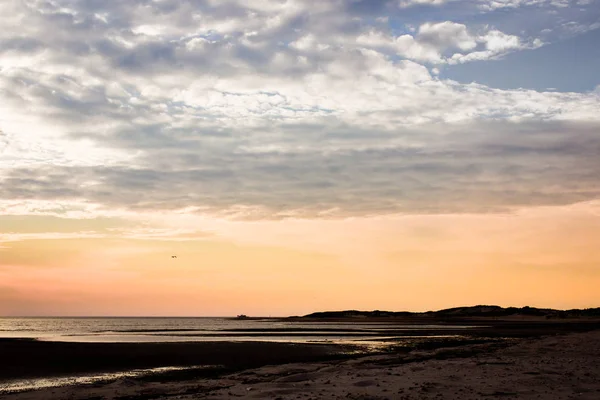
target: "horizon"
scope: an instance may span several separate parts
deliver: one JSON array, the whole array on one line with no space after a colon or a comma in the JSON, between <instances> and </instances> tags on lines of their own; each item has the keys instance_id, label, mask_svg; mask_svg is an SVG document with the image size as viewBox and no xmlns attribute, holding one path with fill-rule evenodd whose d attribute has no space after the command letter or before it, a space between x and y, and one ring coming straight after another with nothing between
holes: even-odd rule
<instances>
[{"instance_id":1,"label":"horizon","mask_svg":"<svg viewBox=\"0 0 600 400\"><path fill-rule=\"evenodd\" d=\"M600 49L600 1L396 0L257 1L169 0L138 2L32 1L4 0L0 6L0 126L0 315L270 315L303 315L327 308L438 310L458 304L516 304L564 309L594 308L600 303Z\"/></svg>"},{"instance_id":2,"label":"horizon","mask_svg":"<svg viewBox=\"0 0 600 400\"><path fill-rule=\"evenodd\" d=\"M600 306L566 309L558 309L549 307L525 305L523 306L504 306L493 304L477 304L469 306L458 306L440 309L419 311L399 310L371 309L373 310L347 308L335 310L327 310L315 311L300 315L247 315L243 314L231 315L138 315L0 315L0 318L66 318L81 318L79 319L109 318L179 318L183 319L188 318L218 318L229 319L238 317L244 315L252 319L258 318L263 319L268 319L305 317L315 313L342 312L379 312L423 314L428 313L434 313L448 310L465 308L486 307L499 307L503 309L517 308L516 309L530 308L542 310L561 311L580 311L585 310L600 309Z\"/></svg>"}]
</instances>

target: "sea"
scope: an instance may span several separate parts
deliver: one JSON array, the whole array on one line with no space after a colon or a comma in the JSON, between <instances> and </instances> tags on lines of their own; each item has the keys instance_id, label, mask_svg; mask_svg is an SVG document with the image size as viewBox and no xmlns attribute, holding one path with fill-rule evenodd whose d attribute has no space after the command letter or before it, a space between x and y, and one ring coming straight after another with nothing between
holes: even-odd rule
<instances>
[{"instance_id":1,"label":"sea","mask_svg":"<svg viewBox=\"0 0 600 400\"><path fill-rule=\"evenodd\" d=\"M24 338L42 341L104 343L176 342L225 341L231 342L248 341L263 341L276 342L350 344L368 351L403 341L407 342L429 338L456 337L456 329L470 327L452 325L453 334L447 334L448 326L440 325L406 325L369 321L337 322L315 322L268 318L235 319L237 318L109 317L47 318L0 318L0 338ZM82 374L67 376L0 381L0 396L4 394L45 388L96 383L117 379L191 368L202 368L211 366L194 366L192 367L169 367L121 371L110 373Z\"/></svg>"},{"instance_id":2,"label":"sea","mask_svg":"<svg viewBox=\"0 0 600 400\"><path fill-rule=\"evenodd\" d=\"M411 331L429 331L428 336L444 336L443 331L449 326L439 325L404 325L379 322L308 322L270 318L254 318L248 319L201 317L197 318L149 317L80 317L76 318L58 317L42 317L38 318L0 318L0 338L27 338L45 341L78 342L172 342L195 341L260 341L305 343L318 342L345 343L367 343L388 340L400 335L404 337L412 337ZM453 325L451 329L470 328Z\"/></svg>"}]
</instances>

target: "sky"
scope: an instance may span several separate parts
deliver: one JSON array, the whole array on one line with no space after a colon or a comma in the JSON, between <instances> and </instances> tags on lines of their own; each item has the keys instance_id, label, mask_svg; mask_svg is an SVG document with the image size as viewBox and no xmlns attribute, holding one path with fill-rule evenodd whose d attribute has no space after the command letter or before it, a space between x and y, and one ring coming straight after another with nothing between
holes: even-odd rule
<instances>
[{"instance_id":1,"label":"sky","mask_svg":"<svg viewBox=\"0 0 600 400\"><path fill-rule=\"evenodd\" d=\"M421 311L476 304L573 308L600 307L600 30L600 0L131 0L2 0L0 8L0 315L144 315L221 316L242 314L266 316L301 315L315 311L344 309Z\"/></svg>"}]
</instances>

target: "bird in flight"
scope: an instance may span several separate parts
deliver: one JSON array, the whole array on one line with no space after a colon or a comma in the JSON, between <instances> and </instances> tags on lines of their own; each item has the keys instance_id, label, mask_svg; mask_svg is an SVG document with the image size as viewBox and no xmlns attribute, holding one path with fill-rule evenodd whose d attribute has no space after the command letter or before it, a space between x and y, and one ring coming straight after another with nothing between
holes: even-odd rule
<instances>
[{"instance_id":1,"label":"bird in flight","mask_svg":"<svg viewBox=\"0 0 600 400\"><path fill-rule=\"evenodd\" d=\"M178 257L174 255L172 255L172 256L170 257L174 259Z\"/></svg>"}]
</instances>

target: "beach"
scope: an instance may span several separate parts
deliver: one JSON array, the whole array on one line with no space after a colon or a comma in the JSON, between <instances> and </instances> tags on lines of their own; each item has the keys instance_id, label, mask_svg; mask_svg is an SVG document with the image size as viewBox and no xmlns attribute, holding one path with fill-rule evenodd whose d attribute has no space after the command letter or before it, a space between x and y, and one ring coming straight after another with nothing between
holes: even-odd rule
<instances>
[{"instance_id":1,"label":"beach","mask_svg":"<svg viewBox=\"0 0 600 400\"><path fill-rule=\"evenodd\" d=\"M538 338L520 339L513 343L475 345L426 351L416 351L406 355L389 355L369 357L336 363L295 364L277 367L266 367L231 376L219 382L224 387L204 393L201 398L214 399L242 398L285 399L311 398L348 399L470 399L493 398L542 399L600 399L600 331ZM191 395L180 397L191 399L196 398Z\"/></svg>"},{"instance_id":2,"label":"beach","mask_svg":"<svg viewBox=\"0 0 600 400\"><path fill-rule=\"evenodd\" d=\"M431 339L412 342L411 346L395 346L393 341L385 351L360 352L352 345L252 342L131 343L70 343L7 339L0 341L0 354L4 355L0 368L0 381L88 372L92 373L169 366L180 366L189 368L132 377L119 375L85 384L72 384L1 394L2 399L27 400L50 399L218 399L241 398L289 399L318 398L345 399L410 399L433 398L468 399L490 398L597 399L600 395L600 332L597 322L539 322L489 321L488 327L474 329L468 337Z\"/></svg>"}]
</instances>

